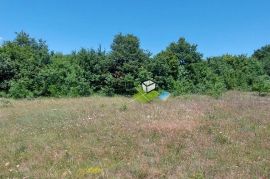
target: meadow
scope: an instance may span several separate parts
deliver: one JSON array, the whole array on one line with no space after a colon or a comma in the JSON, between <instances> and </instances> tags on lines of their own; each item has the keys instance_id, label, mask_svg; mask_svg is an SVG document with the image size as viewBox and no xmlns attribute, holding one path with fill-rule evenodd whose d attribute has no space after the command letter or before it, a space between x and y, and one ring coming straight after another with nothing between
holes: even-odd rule
<instances>
[{"instance_id":1,"label":"meadow","mask_svg":"<svg viewBox=\"0 0 270 179\"><path fill-rule=\"evenodd\" d=\"M0 99L0 178L149 178L270 178L270 97L260 97L253 93L231 91L224 94L218 99L212 97L200 95L187 95L176 97L171 97L166 101L154 101L145 104L137 102L125 97L101 97L59 98L43 98L31 100L24 99L22 100Z\"/></svg>"}]
</instances>

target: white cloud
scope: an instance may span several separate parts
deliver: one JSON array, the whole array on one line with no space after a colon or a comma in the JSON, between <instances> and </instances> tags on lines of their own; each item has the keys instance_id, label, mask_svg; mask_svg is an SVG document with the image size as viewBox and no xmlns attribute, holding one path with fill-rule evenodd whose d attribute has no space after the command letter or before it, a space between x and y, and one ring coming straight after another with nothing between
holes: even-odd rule
<instances>
[{"instance_id":1,"label":"white cloud","mask_svg":"<svg viewBox=\"0 0 270 179\"><path fill-rule=\"evenodd\" d=\"M4 38L0 36L0 41L4 40L2 39Z\"/></svg>"}]
</instances>

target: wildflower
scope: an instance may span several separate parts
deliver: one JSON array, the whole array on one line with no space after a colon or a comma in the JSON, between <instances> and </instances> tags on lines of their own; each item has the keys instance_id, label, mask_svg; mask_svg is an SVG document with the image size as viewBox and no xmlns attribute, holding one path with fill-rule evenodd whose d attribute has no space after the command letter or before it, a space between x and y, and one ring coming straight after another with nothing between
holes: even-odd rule
<instances>
[{"instance_id":1,"label":"wildflower","mask_svg":"<svg viewBox=\"0 0 270 179\"><path fill-rule=\"evenodd\" d=\"M5 163L5 167L8 167L10 164L10 162L6 162L8 163Z\"/></svg>"},{"instance_id":2,"label":"wildflower","mask_svg":"<svg viewBox=\"0 0 270 179\"><path fill-rule=\"evenodd\" d=\"M87 167L86 173L94 174L98 174L102 172L102 169L99 167L89 167L88 169Z\"/></svg>"}]
</instances>

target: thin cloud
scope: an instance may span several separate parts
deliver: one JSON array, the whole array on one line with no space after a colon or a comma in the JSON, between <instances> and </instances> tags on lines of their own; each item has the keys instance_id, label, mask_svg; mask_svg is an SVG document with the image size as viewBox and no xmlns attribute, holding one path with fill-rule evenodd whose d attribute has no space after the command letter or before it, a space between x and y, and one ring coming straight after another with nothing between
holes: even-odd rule
<instances>
[{"instance_id":1,"label":"thin cloud","mask_svg":"<svg viewBox=\"0 0 270 179\"><path fill-rule=\"evenodd\" d=\"M2 39L4 38L0 36L0 41L4 40Z\"/></svg>"}]
</instances>

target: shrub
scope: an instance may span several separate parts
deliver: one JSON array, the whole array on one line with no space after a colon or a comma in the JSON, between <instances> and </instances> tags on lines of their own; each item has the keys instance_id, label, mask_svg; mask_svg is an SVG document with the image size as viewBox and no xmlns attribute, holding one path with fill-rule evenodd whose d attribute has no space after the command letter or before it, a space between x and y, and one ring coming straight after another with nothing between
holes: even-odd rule
<instances>
[{"instance_id":1,"label":"shrub","mask_svg":"<svg viewBox=\"0 0 270 179\"><path fill-rule=\"evenodd\" d=\"M270 77L266 75L261 76L257 77L253 85L253 90L258 92L260 96L264 96L268 94L269 92L270 94Z\"/></svg>"},{"instance_id":2,"label":"shrub","mask_svg":"<svg viewBox=\"0 0 270 179\"><path fill-rule=\"evenodd\" d=\"M57 58L56 57L53 64L49 65L41 71L38 75L35 80L37 84L35 90L36 88L36 94L40 95L49 96L59 97L60 96L85 96L89 95L93 93L93 91L90 87L90 85L83 76L83 70L77 65L72 63L69 59Z\"/></svg>"},{"instance_id":3,"label":"shrub","mask_svg":"<svg viewBox=\"0 0 270 179\"><path fill-rule=\"evenodd\" d=\"M11 81L11 83L9 91L9 96L15 98L30 98L28 97L32 98L34 96L32 92L31 91L30 86L31 88L31 80L27 79L21 79L17 80Z\"/></svg>"}]
</instances>

